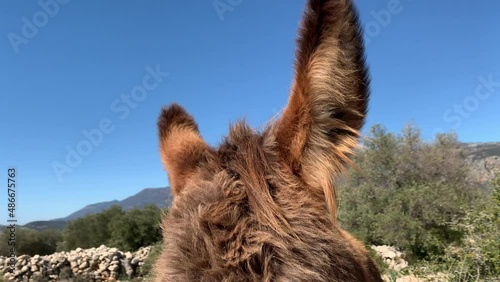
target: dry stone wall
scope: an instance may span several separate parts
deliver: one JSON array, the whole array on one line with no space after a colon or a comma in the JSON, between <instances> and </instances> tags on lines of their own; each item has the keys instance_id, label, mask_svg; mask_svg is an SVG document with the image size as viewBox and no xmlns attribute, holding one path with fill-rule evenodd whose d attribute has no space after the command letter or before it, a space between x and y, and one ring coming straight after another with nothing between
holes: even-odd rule
<instances>
[{"instance_id":1,"label":"dry stone wall","mask_svg":"<svg viewBox=\"0 0 500 282\"><path fill-rule=\"evenodd\" d=\"M0 257L0 273L3 273L3 278L5 282L10 281L73 281L77 280L82 281L116 281L120 279L137 277L142 275L142 267L146 258L150 254L151 247L144 247L135 252L122 252L115 248L110 248L103 245L97 248L85 249L79 248L69 252L59 252L51 255L41 256L37 255L33 256L23 255L19 256L15 264L13 273L10 272L9 258L5 257Z\"/></svg>"}]
</instances>

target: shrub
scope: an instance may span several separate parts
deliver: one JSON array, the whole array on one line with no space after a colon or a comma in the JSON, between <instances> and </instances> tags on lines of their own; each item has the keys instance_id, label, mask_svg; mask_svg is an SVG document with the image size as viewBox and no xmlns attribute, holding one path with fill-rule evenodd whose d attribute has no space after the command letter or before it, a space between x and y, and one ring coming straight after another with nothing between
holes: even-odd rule
<instances>
[{"instance_id":1,"label":"shrub","mask_svg":"<svg viewBox=\"0 0 500 282\"><path fill-rule=\"evenodd\" d=\"M461 239L465 232L448 225L454 218L465 216L464 207L474 206L478 199L477 186L467 180L469 170L462 152L460 144L454 134L440 134L431 142L421 141L419 129L411 125L406 126L399 135L388 133L381 125L375 125L371 130L354 159L356 166L360 169L352 170L349 179L339 183L340 200L339 219L345 229L349 230L368 243L378 245L383 244L397 246L405 252L409 260L426 259L436 255L444 254L446 246Z\"/></svg>"},{"instance_id":2,"label":"shrub","mask_svg":"<svg viewBox=\"0 0 500 282\"><path fill-rule=\"evenodd\" d=\"M86 248L97 247L101 245L105 245L118 248L123 251L132 251L144 246L151 245L161 240L160 222L163 211L155 205L147 205L142 208L135 208L124 212L120 206L114 206L100 213L96 214L88 215L70 222L66 226L63 232L64 242L58 245L60 250L69 250L77 248Z\"/></svg>"},{"instance_id":3,"label":"shrub","mask_svg":"<svg viewBox=\"0 0 500 282\"><path fill-rule=\"evenodd\" d=\"M159 242L152 246L152 248L148 256L144 262L144 264L141 269L141 275L144 277L148 278L148 280L154 280L154 276L153 269L155 263L161 253L162 249L162 242Z\"/></svg>"},{"instance_id":4,"label":"shrub","mask_svg":"<svg viewBox=\"0 0 500 282\"><path fill-rule=\"evenodd\" d=\"M459 243L448 248L444 257L435 261L442 262L448 269L453 281L500 281L500 174L492 181L493 187L493 191L489 200L483 205L468 210L464 217L457 219L452 222L452 228L465 234L463 238Z\"/></svg>"},{"instance_id":5,"label":"shrub","mask_svg":"<svg viewBox=\"0 0 500 282\"><path fill-rule=\"evenodd\" d=\"M62 235L60 231L50 229L39 232L28 228L17 227L16 232L16 255L33 255L37 254L42 255L47 255L56 251L57 243L62 240ZM10 233L6 231L3 231L0 237L0 256L8 256L10 248L8 244L8 237Z\"/></svg>"}]
</instances>

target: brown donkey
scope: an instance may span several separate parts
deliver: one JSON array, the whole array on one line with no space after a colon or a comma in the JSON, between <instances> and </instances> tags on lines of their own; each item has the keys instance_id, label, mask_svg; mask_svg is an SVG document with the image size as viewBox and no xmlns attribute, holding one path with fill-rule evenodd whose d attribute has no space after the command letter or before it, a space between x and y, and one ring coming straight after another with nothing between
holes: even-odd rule
<instances>
[{"instance_id":1,"label":"brown donkey","mask_svg":"<svg viewBox=\"0 0 500 282\"><path fill-rule=\"evenodd\" d=\"M162 110L158 123L161 159L167 171L174 198L173 204L163 221L164 249L155 266L156 281L382 281L379 273L362 244L337 226L334 180L350 163L350 157L366 115L369 92L369 79L364 60L362 35L356 11L351 0L309 0L305 12L299 34L295 78L288 103L280 118L261 132L256 132L243 123L238 123L231 128L228 136L218 148L212 148L203 141L193 118L176 104Z\"/></svg>"}]
</instances>

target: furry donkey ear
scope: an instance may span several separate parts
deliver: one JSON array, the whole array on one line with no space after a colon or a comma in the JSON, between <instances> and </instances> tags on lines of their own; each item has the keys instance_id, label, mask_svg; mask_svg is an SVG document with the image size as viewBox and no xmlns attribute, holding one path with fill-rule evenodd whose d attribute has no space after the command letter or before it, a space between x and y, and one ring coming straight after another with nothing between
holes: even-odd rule
<instances>
[{"instance_id":1,"label":"furry donkey ear","mask_svg":"<svg viewBox=\"0 0 500 282\"><path fill-rule=\"evenodd\" d=\"M274 127L276 140L288 162L310 187L324 193L329 211L335 217L335 195L332 183L334 176L344 170L344 165L350 163L350 154L357 143L357 139L366 114L369 95L369 79L364 57L362 34L356 10L350 0L327 1L323 0L309 0L303 18L297 42L295 77L288 103L281 116Z\"/></svg>"},{"instance_id":2,"label":"furry donkey ear","mask_svg":"<svg viewBox=\"0 0 500 282\"><path fill-rule=\"evenodd\" d=\"M162 109L161 113L158 120L158 128L160 143L160 156L165 168L168 172L170 185L174 196L180 195L185 186L187 181L195 171L199 163L206 159L209 150L208 146L201 137L199 133L198 127L193 118L180 106L176 104L173 104L168 107Z\"/></svg>"}]
</instances>

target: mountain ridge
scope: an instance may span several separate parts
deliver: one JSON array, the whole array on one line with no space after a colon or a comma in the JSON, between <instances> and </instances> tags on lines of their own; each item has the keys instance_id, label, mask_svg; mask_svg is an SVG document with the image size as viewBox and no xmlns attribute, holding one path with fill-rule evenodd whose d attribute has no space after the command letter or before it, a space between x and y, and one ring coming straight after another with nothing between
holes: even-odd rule
<instances>
[{"instance_id":1,"label":"mountain ridge","mask_svg":"<svg viewBox=\"0 0 500 282\"><path fill-rule=\"evenodd\" d=\"M42 231L48 229L63 229L67 222L77 219L84 216L101 212L115 205L121 206L124 211L130 210L135 207L140 208L148 204L154 204L161 208L167 208L171 203L171 194L170 187L153 188L144 188L137 193L122 200L115 200L100 202L88 205L76 211L65 217L49 220L33 221L21 226L39 231Z\"/></svg>"}]
</instances>

